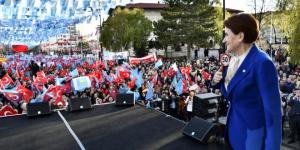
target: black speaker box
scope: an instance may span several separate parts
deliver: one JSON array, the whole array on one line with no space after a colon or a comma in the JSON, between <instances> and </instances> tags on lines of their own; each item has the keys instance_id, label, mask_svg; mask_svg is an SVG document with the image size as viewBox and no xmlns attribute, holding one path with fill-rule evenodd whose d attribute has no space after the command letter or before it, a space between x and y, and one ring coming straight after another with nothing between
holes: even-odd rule
<instances>
[{"instance_id":1,"label":"black speaker box","mask_svg":"<svg viewBox=\"0 0 300 150\"><path fill-rule=\"evenodd\" d=\"M207 119L212 118L213 118L218 110L218 108L217 104L219 100L220 96L213 93L207 93L203 94L198 94L194 96L193 105L193 113L197 116L201 118Z\"/></svg>"},{"instance_id":2,"label":"black speaker box","mask_svg":"<svg viewBox=\"0 0 300 150\"><path fill-rule=\"evenodd\" d=\"M71 99L67 102L69 102L68 109L70 111L86 110L90 110L92 107L91 103L91 99L87 97L83 98L79 98Z\"/></svg>"},{"instance_id":3,"label":"black speaker box","mask_svg":"<svg viewBox=\"0 0 300 150\"><path fill-rule=\"evenodd\" d=\"M189 123L185 126L183 130L183 134L187 136L197 140L201 142L202 143L208 143L208 139L211 138L209 137L217 133L217 128L216 124L212 123L198 117L193 117Z\"/></svg>"},{"instance_id":4,"label":"black speaker box","mask_svg":"<svg viewBox=\"0 0 300 150\"><path fill-rule=\"evenodd\" d=\"M119 106L134 106L135 104L134 98L134 94L132 93L128 93L124 94L117 94L116 101L116 105Z\"/></svg>"},{"instance_id":5,"label":"black speaker box","mask_svg":"<svg viewBox=\"0 0 300 150\"><path fill-rule=\"evenodd\" d=\"M38 116L50 114L52 113L51 110L51 108L49 102L41 102L37 103L28 103L26 107L27 109L27 116L29 117Z\"/></svg>"}]
</instances>

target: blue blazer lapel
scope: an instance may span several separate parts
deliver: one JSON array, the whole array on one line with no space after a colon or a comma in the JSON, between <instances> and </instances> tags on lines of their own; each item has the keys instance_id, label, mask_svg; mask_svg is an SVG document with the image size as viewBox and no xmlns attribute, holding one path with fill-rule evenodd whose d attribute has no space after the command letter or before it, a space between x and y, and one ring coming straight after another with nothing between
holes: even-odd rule
<instances>
[{"instance_id":1,"label":"blue blazer lapel","mask_svg":"<svg viewBox=\"0 0 300 150\"><path fill-rule=\"evenodd\" d=\"M231 91L239 81L245 77L248 73L254 62L253 59L254 59L256 54L258 51L258 49L254 43L252 47L250 50L250 51L238 69L232 79L228 85L227 90L227 94L229 95Z\"/></svg>"}]
</instances>

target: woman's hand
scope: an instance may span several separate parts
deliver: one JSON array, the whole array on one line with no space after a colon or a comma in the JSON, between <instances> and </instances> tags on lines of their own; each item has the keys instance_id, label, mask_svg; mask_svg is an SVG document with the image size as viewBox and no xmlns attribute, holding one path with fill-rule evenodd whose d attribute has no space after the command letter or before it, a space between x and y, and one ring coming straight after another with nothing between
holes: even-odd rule
<instances>
[{"instance_id":1,"label":"woman's hand","mask_svg":"<svg viewBox=\"0 0 300 150\"><path fill-rule=\"evenodd\" d=\"M220 67L220 68L215 74L213 78L213 83L214 85L217 84L222 80L223 76L222 75L223 67Z\"/></svg>"}]
</instances>

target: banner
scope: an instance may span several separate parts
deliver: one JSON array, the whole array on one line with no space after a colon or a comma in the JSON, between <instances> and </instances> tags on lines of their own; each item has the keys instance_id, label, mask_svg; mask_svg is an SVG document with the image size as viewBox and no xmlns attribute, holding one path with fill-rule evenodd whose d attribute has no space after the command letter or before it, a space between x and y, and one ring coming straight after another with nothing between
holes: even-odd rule
<instances>
[{"instance_id":1,"label":"banner","mask_svg":"<svg viewBox=\"0 0 300 150\"><path fill-rule=\"evenodd\" d=\"M12 50L17 53L22 52L28 52L28 46L24 45L12 45Z\"/></svg>"},{"instance_id":2,"label":"banner","mask_svg":"<svg viewBox=\"0 0 300 150\"><path fill-rule=\"evenodd\" d=\"M104 51L103 54L103 60L114 60L123 59L127 59L128 57L128 51L122 52L112 52Z\"/></svg>"},{"instance_id":3,"label":"banner","mask_svg":"<svg viewBox=\"0 0 300 150\"><path fill-rule=\"evenodd\" d=\"M157 60L156 53L153 53L151 54L141 58L130 57L129 60L130 64L138 64L142 62L145 63L156 62Z\"/></svg>"}]
</instances>

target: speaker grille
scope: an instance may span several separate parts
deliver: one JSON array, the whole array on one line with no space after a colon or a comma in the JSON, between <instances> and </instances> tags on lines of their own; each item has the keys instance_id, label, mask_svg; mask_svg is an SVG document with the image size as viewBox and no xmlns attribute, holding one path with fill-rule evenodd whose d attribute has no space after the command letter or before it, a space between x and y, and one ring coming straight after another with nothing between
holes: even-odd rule
<instances>
[{"instance_id":1,"label":"speaker grille","mask_svg":"<svg viewBox=\"0 0 300 150\"><path fill-rule=\"evenodd\" d=\"M213 129L215 125L214 124L200 118L196 117L193 117L190 122L185 126L183 130L183 134L193 138L201 142L205 143L209 137L211 132Z\"/></svg>"}]
</instances>

